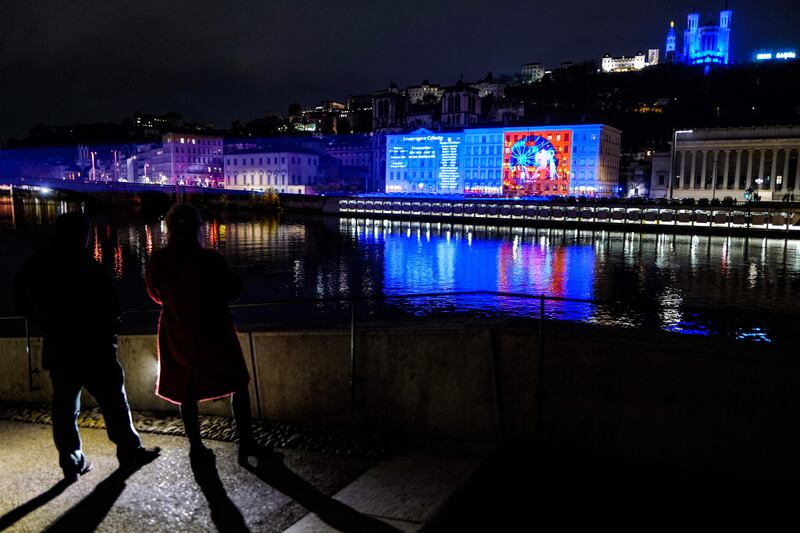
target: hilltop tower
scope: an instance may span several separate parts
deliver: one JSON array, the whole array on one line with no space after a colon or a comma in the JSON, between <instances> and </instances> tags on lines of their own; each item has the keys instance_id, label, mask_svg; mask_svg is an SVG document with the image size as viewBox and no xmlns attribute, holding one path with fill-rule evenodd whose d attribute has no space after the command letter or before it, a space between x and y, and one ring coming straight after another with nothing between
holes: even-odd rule
<instances>
[{"instance_id":1,"label":"hilltop tower","mask_svg":"<svg viewBox=\"0 0 800 533\"><path fill-rule=\"evenodd\" d=\"M726 4L726 9L720 12L719 39L718 47L721 55L723 64L729 64L730 45L730 41L732 10L727 9L727 2Z\"/></svg>"},{"instance_id":2,"label":"hilltop tower","mask_svg":"<svg viewBox=\"0 0 800 533\"><path fill-rule=\"evenodd\" d=\"M676 22L672 21L670 23L670 28L667 36L665 53L666 57L666 62L671 63L675 61L676 41L676 33L674 27Z\"/></svg>"}]
</instances>

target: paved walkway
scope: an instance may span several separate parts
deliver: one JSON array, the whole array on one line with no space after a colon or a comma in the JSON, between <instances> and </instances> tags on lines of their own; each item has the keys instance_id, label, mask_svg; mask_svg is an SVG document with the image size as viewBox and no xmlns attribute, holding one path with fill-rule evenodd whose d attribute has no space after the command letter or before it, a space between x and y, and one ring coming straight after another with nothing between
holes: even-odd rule
<instances>
[{"instance_id":1,"label":"paved walkway","mask_svg":"<svg viewBox=\"0 0 800 533\"><path fill-rule=\"evenodd\" d=\"M410 451L382 460L336 456L316 452L284 450L285 463L260 469L239 467L234 443L206 441L216 456L216 466L190 465L185 438L165 435L143 434L144 445L162 447L161 457L128 476L117 470L113 444L108 441L104 430L81 428L85 451L95 468L75 484L63 485L48 425L0 421L0 463L4 471L0 477L0 530L23 531L172 531L323 531L417 531L480 464L485 454L423 451Z\"/></svg>"}]
</instances>

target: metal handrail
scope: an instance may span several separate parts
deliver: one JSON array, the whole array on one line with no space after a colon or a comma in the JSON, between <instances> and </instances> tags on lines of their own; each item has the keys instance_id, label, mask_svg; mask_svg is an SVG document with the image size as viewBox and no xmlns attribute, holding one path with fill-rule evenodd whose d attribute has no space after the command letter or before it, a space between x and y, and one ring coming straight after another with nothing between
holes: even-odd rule
<instances>
[{"instance_id":1,"label":"metal handrail","mask_svg":"<svg viewBox=\"0 0 800 533\"><path fill-rule=\"evenodd\" d=\"M338 303L349 302L364 302L380 300L405 300L421 298L469 296L478 296L482 295L525 299L606 305L622 303L618 301L573 298L547 295L484 290L473 290L469 291L460 291L416 293L397 295L364 295L316 298L292 298L236 303L232 303L227 306L232 309L245 309L279 305L302 304ZM136 310L124 310L123 315L139 314L161 312L161 307L155 307Z\"/></svg>"},{"instance_id":2,"label":"metal handrail","mask_svg":"<svg viewBox=\"0 0 800 533\"><path fill-rule=\"evenodd\" d=\"M353 412L359 407L358 388L362 380L358 376L358 343L357 308L360 303L379 300L408 300L422 298L430 298L472 296L491 296L538 301L538 345L535 349L536 382L534 395L536 399L535 426L535 434L540 434L541 430L545 397L544 393L545 347L545 324L546 301L598 305L625 304L618 300L603 300L501 291L481 290L464 291L432 292L390 295L366 295L264 300L229 304L230 309L254 309L262 307L295 304L347 303L350 311L349 336L349 365L350 408ZM28 319L23 316L0 316L0 320L23 320L25 324L26 348L28 363L30 391L35 391L34 376L40 370L34 368ZM124 315L146 314L160 312L161 307L122 311ZM499 387L495 387L496 402L499 413L502 409L502 400L499 396ZM680 303L665 302L658 305L661 307L682 307ZM250 336L252 365L256 368L255 353ZM500 426L500 439L503 433L501 421Z\"/></svg>"}]
</instances>

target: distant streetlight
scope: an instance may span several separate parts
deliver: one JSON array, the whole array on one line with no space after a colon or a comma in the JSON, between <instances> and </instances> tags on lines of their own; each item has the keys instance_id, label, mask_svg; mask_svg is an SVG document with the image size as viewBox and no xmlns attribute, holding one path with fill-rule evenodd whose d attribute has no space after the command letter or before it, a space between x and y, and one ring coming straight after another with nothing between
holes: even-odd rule
<instances>
[{"instance_id":1,"label":"distant streetlight","mask_svg":"<svg viewBox=\"0 0 800 533\"><path fill-rule=\"evenodd\" d=\"M715 149L714 156L714 163L712 177L713 182L712 183L712 200L714 200L716 191L717 180L718 168L719 157L719 153Z\"/></svg>"},{"instance_id":2,"label":"distant streetlight","mask_svg":"<svg viewBox=\"0 0 800 533\"><path fill-rule=\"evenodd\" d=\"M95 166L97 152L92 151L90 152L91 160L91 168L90 181L96 181L96 164Z\"/></svg>"},{"instance_id":3,"label":"distant streetlight","mask_svg":"<svg viewBox=\"0 0 800 533\"><path fill-rule=\"evenodd\" d=\"M677 138L678 134L689 134L694 133L694 130L689 129L685 130L674 130L673 133L672 151L671 160L670 185L669 190L669 198L672 199L673 197L674 184L676 176L675 167L676 152L676 148Z\"/></svg>"}]
</instances>

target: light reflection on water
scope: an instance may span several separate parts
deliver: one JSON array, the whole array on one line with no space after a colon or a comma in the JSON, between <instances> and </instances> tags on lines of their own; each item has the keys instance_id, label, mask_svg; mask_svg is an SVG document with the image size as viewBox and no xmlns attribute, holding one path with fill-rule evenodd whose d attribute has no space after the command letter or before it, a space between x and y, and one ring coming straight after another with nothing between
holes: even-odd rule
<instances>
[{"instance_id":1,"label":"light reflection on water","mask_svg":"<svg viewBox=\"0 0 800 533\"><path fill-rule=\"evenodd\" d=\"M202 229L206 246L219 250L245 281L244 301L317 297L330 298L349 296L400 296L415 293L482 290L594 300L601 303L546 302L545 315L549 318L704 335L718 334L752 341L769 342L792 337L800 286L800 241L759 239L483 226L472 225L286 216L245 218L211 217ZM166 243L166 229L162 220L140 220L125 213L96 218L89 250L115 274L125 308L138 309L150 306L142 281L147 258ZM0 251L12 258L0 267L0 275L9 280L23 259L43 241L42 232L58 214L80 206L56 201L29 201L15 211L8 198L0 196ZM426 317L463 312L475 317L539 317L539 301L482 295L390 300L390 311ZM308 309L283 312L283 318L303 320ZM8 288L2 288L3 314L11 312ZM368 304L366 312L383 312L378 304Z\"/></svg>"},{"instance_id":2,"label":"light reflection on water","mask_svg":"<svg viewBox=\"0 0 800 533\"><path fill-rule=\"evenodd\" d=\"M597 304L548 301L545 312L546 317L628 327L652 327L685 334L707 335L716 334L770 343L780 327L790 326L797 308L796 298L800 291L800 245L797 241L604 232L482 226L349 219L340 221L341 228L361 245L384 247L385 293L394 295L443 291L491 290L603 301ZM453 298L425 298L402 303L418 314L456 309L467 309L492 315L538 317L538 301L480 296Z\"/></svg>"}]
</instances>

